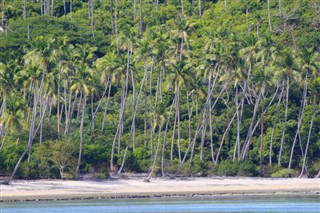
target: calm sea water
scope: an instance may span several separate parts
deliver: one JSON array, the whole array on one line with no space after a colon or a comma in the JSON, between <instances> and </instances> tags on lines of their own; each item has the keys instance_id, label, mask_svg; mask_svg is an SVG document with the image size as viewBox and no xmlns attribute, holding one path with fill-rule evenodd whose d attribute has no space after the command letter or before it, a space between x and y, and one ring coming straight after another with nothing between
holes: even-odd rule
<instances>
[{"instance_id":1,"label":"calm sea water","mask_svg":"<svg viewBox=\"0 0 320 213\"><path fill-rule=\"evenodd\" d=\"M114 212L129 213L137 212L146 213L157 213L155 212L179 213L212 212L270 212L274 213L293 212L305 213L310 212L320 212L320 196L262 196L264 197L258 196L231 196L229 197L204 197L180 198L139 199L117 200L97 200L75 201L33 202L0 203L0 213L49 213L53 212L57 213L61 212L65 213L72 212L82 213L83 212L89 213L93 212L106 213Z\"/></svg>"}]
</instances>

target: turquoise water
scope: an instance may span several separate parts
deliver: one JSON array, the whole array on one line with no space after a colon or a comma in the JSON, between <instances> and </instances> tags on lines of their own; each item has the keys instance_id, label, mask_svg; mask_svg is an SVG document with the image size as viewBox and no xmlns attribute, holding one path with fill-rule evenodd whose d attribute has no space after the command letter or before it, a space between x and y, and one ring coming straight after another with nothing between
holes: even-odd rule
<instances>
[{"instance_id":1,"label":"turquoise water","mask_svg":"<svg viewBox=\"0 0 320 213\"><path fill-rule=\"evenodd\" d=\"M96 200L74 201L29 202L4 203L0 203L0 213L34 213L43 212L47 213L52 212L61 212L66 213L70 212L89 213L93 212L106 213L114 212L129 213L137 212L146 213L166 212L177 213L213 212L271 212L275 213L294 212L315 212L320 213L320 196L288 196L284 197L280 196L270 196L266 197L246 196L241 197L231 196L229 197L204 197L182 198L137 199L119 200Z\"/></svg>"}]
</instances>

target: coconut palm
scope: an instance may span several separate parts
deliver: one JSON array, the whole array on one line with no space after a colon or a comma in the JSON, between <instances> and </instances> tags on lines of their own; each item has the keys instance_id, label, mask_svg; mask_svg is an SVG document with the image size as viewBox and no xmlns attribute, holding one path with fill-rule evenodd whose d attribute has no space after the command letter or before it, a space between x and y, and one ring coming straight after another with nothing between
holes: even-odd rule
<instances>
[{"instance_id":1,"label":"coconut palm","mask_svg":"<svg viewBox=\"0 0 320 213\"><path fill-rule=\"evenodd\" d=\"M174 95L174 99L176 99L175 106L175 114L173 132L171 145L171 149L170 160L173 160L173 145L175 137L176 125L178 130L177 135L178 139L177 143L178 147L178 156L180 161L181 161L180 138L180 97L181 91L184 87L187 88L189 87L191 80L189 75L191 66L192 65L185 60L181 61L172 60L170 66L169 72L166 76L167 89L171 89L172 90Z\"/></svg>"},{"instance_id":2,"label":"coconut palm","mask_svg":"<svg viewBox=\"0 0 320 213\"><path fill-rule=\"evenodd\" d=\"M312 85L311 92L312 90L312 98L313 106L311 119L308 134L308 136L304 153L302 167L300 175L301 178L306 170L307 156L310 143L311 136L314 120L316 114L317 106L319 101L320 89L320 77L318 77L313 80Z\"/></svg>"},{"instance_id":3,"label":"coconut palm","mask_svg":"<svg viewBox=\"0 0 320 213\"><path fill-rule=\"evenodd\" d=\"M7 135L10 134L14 133L14 131L21 131L24 124L25 124L24 120L25 116L26 105L24 101L21 96L17 93L12 92L6 99L6 107L5 111L1 114L0 119L0 123L4 123L4 135L1 142L0 151L4 148L5 140ZM19 137L18 135L17 141L19 141Z\"/></svg>"},{"instance_id":4,"label":"coconut palm","mask_svg":"<svg viewBox=\"0 0 320 213\"><path fill-rule=\"evenodd\" d=\"M305 107L308 85L308 78L315 78L317 74L317 69L319 69L318 55L320 55L318 53L313 51L313 49L309 48L310 49L303 48L300 54L300 56L301 64L304 76L304 81L303 92L301 100L301 104L298 119L298 123L296 133L293 142L290 155L288 167L290 170L292 162L292 161L295 145L298 135L300 135L300 129L304 112L304 107ZM309 76L309 75L311 71L311 76Z\"/></svg>"},{"instance_id":5,"label":"coconut palm","mask_svg":"<svg viewBox=\"0 0 320 213\"><path fill-rule=\"evenodd\" d=\"M161 132L163 125L165 121L165 116L160 113L159 113L155 116L156 118L154 121L153 128L156 128L158 125L158 142L157 144L155 156L153 162L151 169L151 170L148 176L145 180L146 182L150 182L150 180L153 174L157 160L160 147L161 137Z\"/></svg>"},{"instance_id":6,"label":"coconut palm","mask_svg":"<svg viewBox=\"0 0 320 213\"><path fill-rule=\"evenodd\" d=\"M295 53L292 50L288 49L283 49L279 54L278 59L276 62L275 66L277 67L277 70L274 76L274 79L275 77L277 83L284 83L286 87L286 101L285 108L284 127L282 133L281 141L278 159L278 165L281 165L281 158L282 154L283 146L285 139L286 128L288 115L289 102L290 80L298 80L300 77L297 67L297 61Z\"/></svg>"},{"instance_id":7,"label":"coconut palm","mask_svg":"<svg viewBox=\"0 0 320 213\"><path fill-rule=\"evenodd\" d=\"M105 83L105 90L103 94L105 94L107 88L108 88L107 99L104 111L104 113L101 130L103 133L105 122L106 116L108 108L108 105L110 97L112 82L112 76L113 72L116 68L116 54L113 50L113 52L108 53L104 56L101 58L97 60L95 64L99 72L99 69L101 74L100 83ZM100 105L100 100L99 103Z\"/></svg>"},{"instance_id":8,"label":"coconut palm","mask_svg":"<svg viewBox=\"0 0 320 213\"><path fill-rule=\"evenodd\" d=\"M87 44L83 45L76 45L75 56L77 60L76 65L76 75L72 77L74 78L74 84L70 87L71 91L80 92L81 96L79 103L82 105L81 112L81 120L79 132L80 137L78 161L76 169L76 173L79 173L79 170L81 162L83 142L83 133L84 119L86 107L87 97L92 94L95 90L93 83L93 74L92 63L95 57L94 52L96 49L95 47L91 47ZM82 103L80 102L82 97Z\"/></svg>"}]
</instances>

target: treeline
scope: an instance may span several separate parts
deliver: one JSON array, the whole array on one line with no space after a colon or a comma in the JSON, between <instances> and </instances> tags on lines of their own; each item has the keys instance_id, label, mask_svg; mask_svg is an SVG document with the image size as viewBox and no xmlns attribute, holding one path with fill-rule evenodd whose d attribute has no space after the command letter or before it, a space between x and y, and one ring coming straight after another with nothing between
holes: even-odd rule
<instances>
[{"instance_id":1,"label":"treeline","mask_svg":"<svg viewBox=\"0 0 320 213\"><path fill-rule=\"evenodd\" d=\"M0 135L1 139L0 156L0 172L5 176L11 176L3 182L8 183L16 176L22 178L74 178L87 173L97 178L107 178L110 172L119 174L124 171L149 173L148 181L153 175L230 175L286 177L291 176L319 176L320 128L319 103L320 92L319 51L319 7L316 1L294 1L290 2L272 1L212 1L171 1L165 2L95 1L48 1L30 2L14 1L2 2L2 21L0 71ZM299 2L300 8L293 6Z\"/></svg>"}]
</instances>

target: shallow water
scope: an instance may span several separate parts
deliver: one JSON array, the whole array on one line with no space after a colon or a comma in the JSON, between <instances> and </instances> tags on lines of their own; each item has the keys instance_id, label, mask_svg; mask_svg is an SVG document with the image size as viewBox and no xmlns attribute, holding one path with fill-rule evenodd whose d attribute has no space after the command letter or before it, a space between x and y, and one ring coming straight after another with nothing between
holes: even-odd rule
<instances>
[{"instance_id":1,"label":"shallow water","mask_svg":"<svg viewBox=\"0 0 320 213\"><path fill-rule=\"evenodd\" d=\"M112 212L131 213L135 212L152 213L160 212L183 213L208 212L270 212L274 213L293 212L320 212L320 196L241 196L231 196L223 197L195 197L179 198L139 199L117 200L96 200L74 201L27 202L5 203L0 203L0 213L22 213L53 212L61 212L65 213L70 212L96 212L107 213Z\"/></svg>"}]
</instances>

